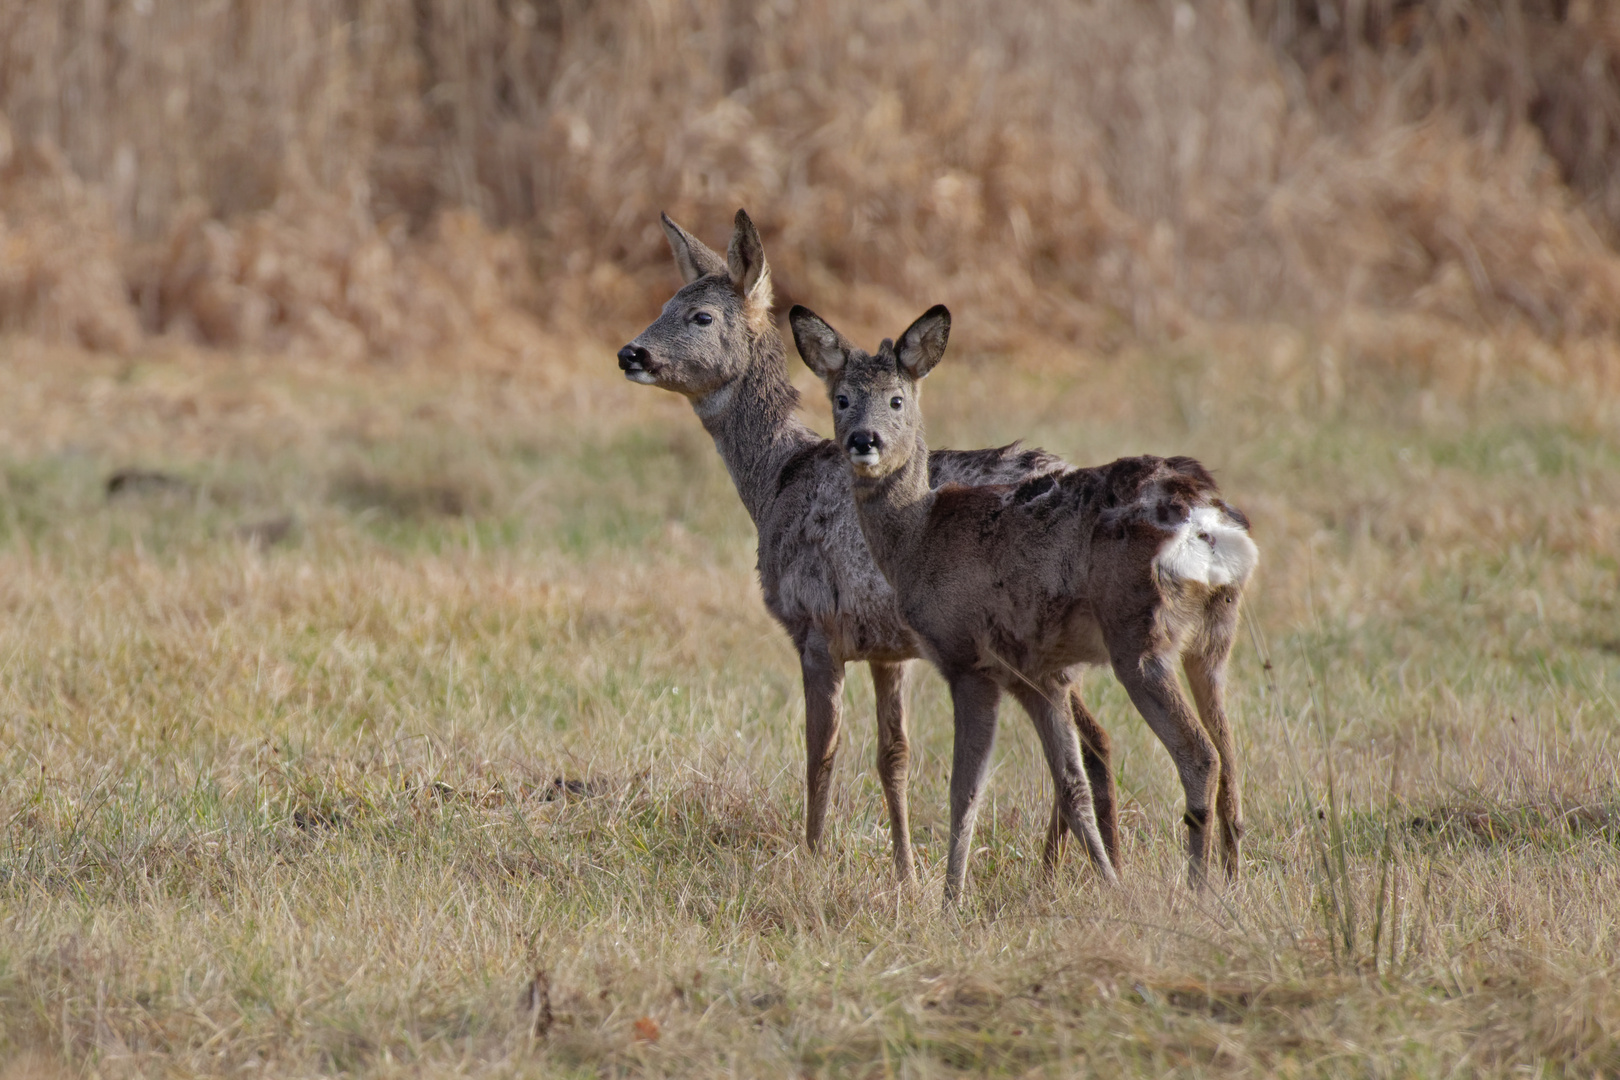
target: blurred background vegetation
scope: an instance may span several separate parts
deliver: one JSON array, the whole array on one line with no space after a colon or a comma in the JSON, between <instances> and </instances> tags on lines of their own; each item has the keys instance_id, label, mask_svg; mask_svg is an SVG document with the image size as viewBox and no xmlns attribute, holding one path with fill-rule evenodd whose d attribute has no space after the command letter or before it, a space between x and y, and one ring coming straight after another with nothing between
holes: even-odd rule
<instances>
[{"instance_id":1,"label":"blurred background vegetation","mask_svg":"<svg viewBox=\"0 0 1620 1080\"><path fill-rule=\"evenodd\" d=\"M0 0L0 1077L261 1075L1258 1076L1620 1076L1620 255L1620 4L1611 0L600 0ZM754 529L684 400L622 380L612 357L676 286L658 210L721 245L739 205L762 227L781 309L803 300L868 346L937 301L954 308L953 359L929 382L928 425L939 445L988 446L1023 437L1079 463L1144 452L1196 454L1249 516L1264 551L1230 685L1247 775L1245 884L1209 899L1182 889L1180 781L1113 679L1095 675L1084 692L1115 740L1127 887L1105 892L1077 857L1043 887L1035 863L1050 796L1032 729L1006 708L967 919L937 918L952 739L947 688L923 671L913 686L912 826L926 888L910 900L893 891L868 678L851 671L827 852L802 850L803 705L794 653L758 600ZM830 430L825 395L791 358L810 424Z\"/></svg>"},{"instance_id":2,"label":"blurred background vegetation","mask_svg":"<svg viewBox=\"0 0 1620 1080\"><path fill-rule=\"evenodd\" d=\"M987 0L223 0L0 0L0 328L118 352L160 333L217 345L352 357L520 355L533 320L617 336L640 325L669 276L658 210L718 241L739 204L761 223L784 302L806 299L870 324L943 299L971 341L993 350L1056 337L1105 353L1127 339L1164 340L1210 324L1277 320L1309 328L1340 365L1403 365L1462 384L1516 366L1612 388L1620 379L1620 8L1597 0L1095 0L1029 0L1012 8Z\"/></svg>"}]
</instances>

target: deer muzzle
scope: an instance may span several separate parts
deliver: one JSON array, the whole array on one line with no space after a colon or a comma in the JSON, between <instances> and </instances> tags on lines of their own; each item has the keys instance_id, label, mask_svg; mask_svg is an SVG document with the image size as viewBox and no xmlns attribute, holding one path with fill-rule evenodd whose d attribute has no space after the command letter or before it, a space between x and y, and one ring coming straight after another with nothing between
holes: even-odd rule
<instances>
[{"instance_id":1,"label":"deer muzzle","mask_svg":"<svg viewBox=\"0 0 1620 1080\"><path fill-rule=\"evenodd\" d=\"M646 384L654 383L654 365L649 351L644 347L632 343L624 346L618 352L618 363L621 370L630 381Z\"/></svg>"},{"instance_id":2,"label":"deer muzzle","mask_svg":"<svg viewBox=\"0 0 1620 1080\"><path fill-rule=\"evenodd\" d=\"M851 461L858 469L875 467L881 460L882 439L877 432L866 430L859 430L850 434L845 444Z\"/></svg>"}]
</instances>

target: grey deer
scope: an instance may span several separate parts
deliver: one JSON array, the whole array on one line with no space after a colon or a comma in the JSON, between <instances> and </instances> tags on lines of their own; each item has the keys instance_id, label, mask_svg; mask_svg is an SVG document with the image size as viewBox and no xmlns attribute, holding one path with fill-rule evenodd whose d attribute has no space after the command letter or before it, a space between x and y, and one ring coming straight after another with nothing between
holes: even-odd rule
<instances>
[{"instance_id":1,"label":"grey deer","mask_svg":"<svg viewBox=\"0 0 1620 1080\"><path fill-rule=\"evenodd\" d=\"M1196 886L1206 880L1212 803L1219 817L1226 874L1237 875L1242 831L1239 766L1223 701L1223 680L1236 628L1242 589L1259 559L1244 516L1222 500L1210 474L1193 458L1128 457L1097 468L1071 468L1001 485L936 484L930 480L917 384L943 357L950 330L950 313L938 305L873 354L859 350L810 310L795 306L789 318L801 357L823 381L832 401L837 440L845 452L858 519L876 563L898 594L902 613L951 687L955 720L946 903L961 895L1003 690L1015 698L1035 722L1062 813L1107 881L1117 880L1113 860L1096 824L1087 778L1065 706L1082 664L1108 664L1175 763L1185 791L1189 877ZM1178 686L1172 664L1180 658L1197 702L1196 717Z\"/></svg>"},{"instance_id":2,"label":"grey deer","mask_svg":"<svg viewBox=\"0 0 1620 1080\"><path fill-rule=\"evenodd\" d=\"M877 765L890 819L896 873L904 884L916 881L906 802L909 749L905 703L907 661L920 656L920 645L900 616L893 592L873 562L855 515L848 474L838 446L811 431L794 416L800 396L787 377L784 345L771 315L772 281L757 230L745 212L738 210L727 256L723 259L664 215L661 221L684 285L664 306L661 316L618 352L618 364L628 380L684 394L715 443L758 533L757 567L767 608L792 638L801 665L805 698L807 765L805 839L813 851L821 842L841 721L841 695L846 663L866 661L873 677L878 725ZM928 456L925 482L1013 483L1066 468L1051 454L1012 446L969 452L940 451ZM1117 826L1109 738L1075 694L1062 711L1079 728L1104 844L1111 854L1117 850ZM1061 851L1067 820L1054 809L1045 840L1043 866L1050 871Z\"/></svg>"}]
</instances>

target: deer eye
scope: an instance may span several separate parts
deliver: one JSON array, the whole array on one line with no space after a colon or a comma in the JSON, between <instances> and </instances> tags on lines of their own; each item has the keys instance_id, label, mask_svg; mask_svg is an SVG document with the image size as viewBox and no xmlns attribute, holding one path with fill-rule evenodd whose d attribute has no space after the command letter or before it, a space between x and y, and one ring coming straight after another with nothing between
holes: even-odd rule
<instances>
[{"instance_id":1,"label":"deer eye","mask_svg":"<svg viewBox=\"0 0 1620 1080\"><path fill-rule=\"evenodd\" d=\"M692 322L700 326L707 326L713 323L713 316L709 313L700 311L692 316Z\"/></svg>"},{"instance_id":2,"label":"deer eye","mask_svg":"<svg viewBox=\"0 0 1620 1080\"><path fill-rule=\"evenodd\" d=\"M890 399L889 406L894 410L900 410L903 405L903 398L899 394Z\"/></svg>"},{"instance_id":3,"label":"deer eye","mask_svg":"<svg viewBox=\"0 0 1620 1080\"><path fill-rule=\"evenodd\" d=\"M846 409L848 407L849 403L847 396L840 394L835 397L836 407L840 410Z\"/></svg>"}]
</instances>

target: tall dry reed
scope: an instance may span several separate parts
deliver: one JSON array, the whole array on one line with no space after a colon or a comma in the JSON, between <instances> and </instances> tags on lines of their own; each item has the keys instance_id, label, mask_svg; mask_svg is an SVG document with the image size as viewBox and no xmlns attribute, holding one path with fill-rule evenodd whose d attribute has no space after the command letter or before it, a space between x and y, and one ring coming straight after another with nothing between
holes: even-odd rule
<instances>
[{"instance_id":1,"label":"tall dry reed","mask_svg":"<svg viewBox=\"0 0 1620 1080\"><path fill-rule=\"evenodd\" d=\"M1397 315L1431 328L1603 342L1597 366L1611 373L1620 296L1613 185L1616 30L1604 7L1488 0L1442 5L1098 1L1090 4L899 0L652 0L610 3L418 0L249 0L200 8L167 0L83 0L46 5L0 0L0 238L10 255L0 278L0 323L122 348L138 333L179 332L224 345L306 344L356 355L436 350L483 337L509 348L521 330L484 331L493 312L523 311L617 328L637 322L667 274L658 210L718 239L737 204L761 221L782 288L875 323L919 302L950 301L981 345L1054 333L1099 343L1229 320L1296 318L1342 328L1358 313ZM66 229L83 256L39 266Z\"/></svg>"}]
</instances>

